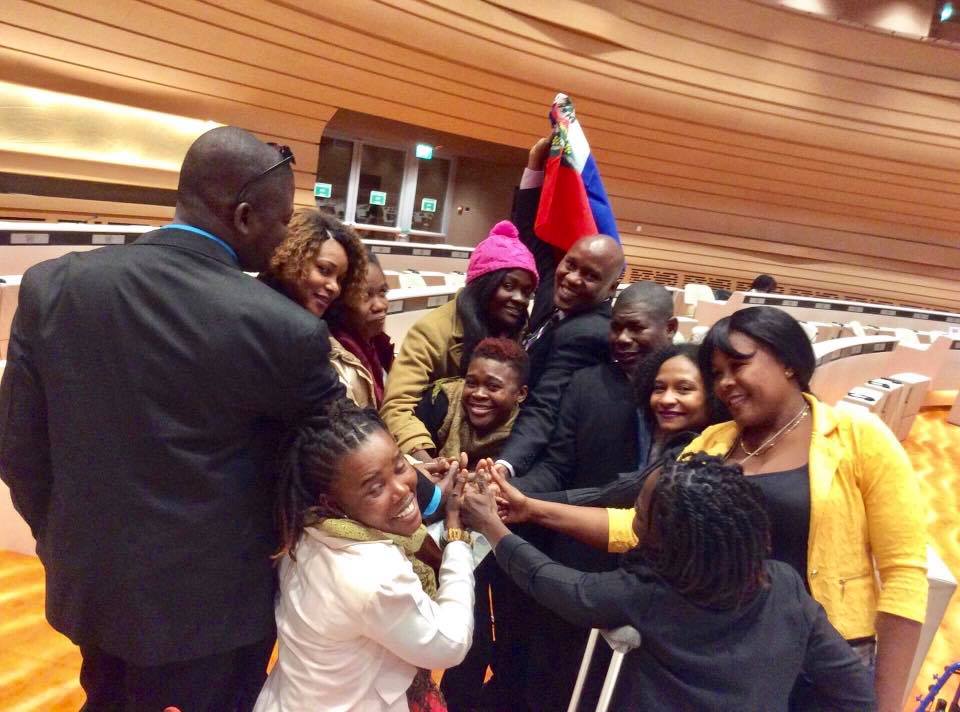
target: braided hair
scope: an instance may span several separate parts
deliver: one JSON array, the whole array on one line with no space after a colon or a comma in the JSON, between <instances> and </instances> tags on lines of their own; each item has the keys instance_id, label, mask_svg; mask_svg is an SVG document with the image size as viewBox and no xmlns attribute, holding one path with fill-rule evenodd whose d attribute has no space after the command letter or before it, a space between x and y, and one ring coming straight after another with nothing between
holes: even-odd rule
<instances>
[{"instance_id":1,"label":"braided hair","mask_svg":"<svg viewBox=\"0 0 960 712\"><path fill-rule=\"evenodd\" d=\"M294 551L308 517L340 517L344 514L329 496L333 484L339 475L339 463L343 457L361 445L375 432L386 428L375 410L362 408L347 399L341 399L330 404L326 411L303 419L285 438L281 450L275 516L280 535L280 547L273 558L280 558L286 554L295 559Z\"/></svg>"},{"instance_id":2,"label":"braided hair","mask_svg":"<svg viewBox=\"0 0 960 712\"><path fill-rule=\"evenodd\" d=\"M763 564L770 551L770 526L761 489L742 474L740 465L726 463L719 457L696 453L686 458L665 464L653 489L646 518L648 529L635 554L679 593L698 605L720 610L735 608L750 601L767 582Z\"/></svg>"}]
</instances>

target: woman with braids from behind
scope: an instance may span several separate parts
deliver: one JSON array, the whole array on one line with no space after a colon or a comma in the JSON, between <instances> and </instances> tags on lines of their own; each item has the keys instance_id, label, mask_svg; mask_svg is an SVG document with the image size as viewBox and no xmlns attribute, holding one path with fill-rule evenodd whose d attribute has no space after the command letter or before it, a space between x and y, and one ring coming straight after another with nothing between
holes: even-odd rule
<instances>
[{"instance_id":1,"label":"woman with braids from behind","mask_svg":"<svg viewBox=\"0 0 960 712\"><path fill-rule=\"evenodd\" d=\"M790 692L802 670L814 684L822 709L863 711L875 708L871 677L856 655L828 622L822 607L811 599L797 573L788 565L767 559L771 531L760 489L736 466L712 456L697 454L665 465L647 478L635 505L638 546L624 557L619 570L586 574L557 564L506 528L490 499L467 484L460 510L466 522L489 539L501 567L529 594L575 624L606 629L630 624L641 633L641 646L627 655L611 709L717 711L787 711ZM478 468L478 473L490 466L489 460Z\"/></svg>"},{"instance_id":2,"label":"woman with braids from behind","mask_svg":"<svg viewBox=\"0 0 960 712\"><path fill-rule=\"evenodd\" d=\"M446 510L447 538L438 579L433 570L417 557L427 535L415 500L416 476L376 413L345 400L334 403L325 414L307 419L289 435L283 451L276 509L282 544L278 553L280 590L276 606L279 658L258 699L255 712L336 710L437 711L446 709L428 671L458 664L469 650L473 626L473 560L470 541L459 525L459 490L449 499Z\"/></svg>"}]
</instances>

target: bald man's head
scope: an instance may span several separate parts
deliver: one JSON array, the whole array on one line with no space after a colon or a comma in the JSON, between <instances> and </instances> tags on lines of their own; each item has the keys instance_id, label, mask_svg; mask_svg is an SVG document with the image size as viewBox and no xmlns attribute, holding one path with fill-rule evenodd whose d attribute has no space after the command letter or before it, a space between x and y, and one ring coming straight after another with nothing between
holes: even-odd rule
<instances>
[{"instance_id":1,"label":"bald man's head","mask_svg":"<svg viewBox=\"0 0 960 712\"><path fill-rule=\"evenodd\" d=\"M604 235L596 235L582 238L573 244L557 266L555 277L554 302L557 307L566 312L578 312L588 309L613 296L624 268L624 256L621 246L614 238Z\"/></svg>"},{"instance_id":2,"label":"bald man's head","mask_svg":"<svg viewBox=\"0 0 960 712\"><path fill-rule=\"evenodd\" d=\"M240 258L241 266L249 270L265 269L274 250L286 235L286 225L292 213L293 197L293 175L289 165L283 165L272 171L266 172L282 160L279 151L241 128L225 126L213 129L200 136L187 151L180 173L176 214L176 220L210 231L233 246Z\"/></svg>"}]
</instances>

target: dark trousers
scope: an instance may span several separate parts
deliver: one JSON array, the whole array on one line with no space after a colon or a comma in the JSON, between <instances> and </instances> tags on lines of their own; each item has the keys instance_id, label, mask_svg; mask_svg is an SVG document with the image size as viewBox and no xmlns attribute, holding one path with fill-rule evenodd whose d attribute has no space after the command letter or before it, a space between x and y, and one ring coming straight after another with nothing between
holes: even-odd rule
<instances>
[{"instance_id":1,"label":"dark trousers","mask_svg":"<svg viewBox=\"0 0 960 712\"><path fill-rule=\"evenodd\" d=\"M266 677L266 668L275 640L271 638L223 653L196 659L149 667L136 666L92 646L81 646L82 662L79 680L88 698L80 712L163 712L168 707L175 707L184 712L249 712L253 707Z\"/></svg>"},{"instance_id":2,"label":"dark trousers","mask_svg":"<svg viewBox=\"0 0 960 712\"><path fill-rule=\"evenodd\" d=\"M526 595L510 578L490 554L475 571L477 590L473 646L462 664L446 671L441 684L450 712L554 712L567 709L590 630L573 626ZM611 654L610 647L604 643L597 646L580 705L581 711L595 708ZM555 537L553 533L531 525L520 525L514 531L549 553ZM495 620L495 641L491 641L488 590L492 593ZM494 674L485 685L483 678L488 663Z\"/></svg>"},{"instance_id":3,"label":"dark trousers","mask_svg":"<svg viewBox=\"0 0 960 712\"><path fill-rule=\"evenodd\" d=\"M500 568L492 554L474 570L476 585L474 610L475 624L473 641L469 652L461 664L445 671L440 685L450 712L499 712L507 708L512 712L520 712L524 709L517 695L522 688L523 670L518 663L521 659L514 649L515 631L524 612L515 607L514 584ZM488 665L494 675L489 682L484 680ZM511 700L511 707L504 707L504 700ZM493 623L497 632L493 636ZM490 617L493 608L494 618Z\"/></svg>"}]
</instances>

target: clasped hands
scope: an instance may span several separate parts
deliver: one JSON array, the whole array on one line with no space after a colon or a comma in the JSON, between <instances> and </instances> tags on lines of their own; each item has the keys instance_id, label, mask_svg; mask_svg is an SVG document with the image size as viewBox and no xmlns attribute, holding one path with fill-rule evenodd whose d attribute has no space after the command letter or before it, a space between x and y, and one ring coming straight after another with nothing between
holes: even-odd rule
<instances>
[{"instance_id":1,"label":"clasped hands","mask_svg":"<svg viewBox=\"0 0 960 712\"><path fill-rule=\"evenodd\" d=\"M458 509L459 516L466 527L484 535L493 548L500 540L510 533L505 524L526 521L527 497L511 485L491 459L481 459L474 470L461 469L457 476L450 503Z\"/></svg>"},{"instance_id":2,"label":"clasped hands","mask_svg":"<svg viewBox=\"0 0 960 712\"><path fill-rule=\"evenodd\" d=\"M461 453L459 458L453 459L441 457L418 467L440 486L446 511L446 524L448 528L459 528L465 526L484 535L493 546L509 532L505 525L530 521L532 506L528 497L510 484L501 467L491 459L481 459L472 471L467 468L468 459L466 453Z\"/></svg>"}]
</instances>

